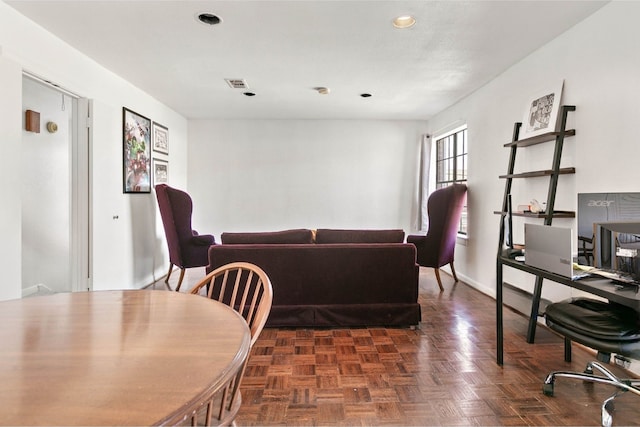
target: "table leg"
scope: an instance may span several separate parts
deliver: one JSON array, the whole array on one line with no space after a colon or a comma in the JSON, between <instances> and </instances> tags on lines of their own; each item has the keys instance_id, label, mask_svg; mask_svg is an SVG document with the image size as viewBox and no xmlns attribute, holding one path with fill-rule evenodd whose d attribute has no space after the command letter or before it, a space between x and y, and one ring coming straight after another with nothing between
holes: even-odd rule
<instances>
[{"instance_id":1,"label":"table leg","mask_svg":"<svg viewBox=\"0 0 640 427\"><path fill-rule=\"evenodd\" d=\"M539 312L539 306L541 298L542 282L544 278L537 276L532 300L531 311L528 327L527 338L527 343L534 343L538 316Z\"/></svg>"},{"instance_id":2,"label":"table leg","mask_svg":"<svg viewBox=\"0 0 640 427\"><path fill-rule=\"evenodd\" d=\"M496 275L497 279L496 284L496 334L497 358L497 365L503 365L503 266L499 259L497 262L497 270Z\"/></svg>"}]
</instances>

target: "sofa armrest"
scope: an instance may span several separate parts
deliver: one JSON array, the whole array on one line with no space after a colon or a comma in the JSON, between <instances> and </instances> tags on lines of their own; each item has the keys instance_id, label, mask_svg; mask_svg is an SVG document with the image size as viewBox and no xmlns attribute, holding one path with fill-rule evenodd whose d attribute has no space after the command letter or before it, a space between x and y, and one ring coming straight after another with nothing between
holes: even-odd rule
<instances>
[{"instance_id":1,"label":"sofa armrest","mask_svg":"<svg viewBox=\"0 0 640 427\"><path fill-rule=\"evenodd\" d=\"M423 244L426 239L426 235L410 235L406 238L407 243L411 243L417 246Z\"/></svg>"},{"instance_id":2,"label":"sofa armrest","mask_svg":"<svg viewBox=\"0 0 640 427\"><path fill-rule=\"evenodd\" d=\"M190 238L190 243L200 246L209 246L215 244L215 239L213 235L197 235L197 234Z\"/></svg>"}]
</instances>

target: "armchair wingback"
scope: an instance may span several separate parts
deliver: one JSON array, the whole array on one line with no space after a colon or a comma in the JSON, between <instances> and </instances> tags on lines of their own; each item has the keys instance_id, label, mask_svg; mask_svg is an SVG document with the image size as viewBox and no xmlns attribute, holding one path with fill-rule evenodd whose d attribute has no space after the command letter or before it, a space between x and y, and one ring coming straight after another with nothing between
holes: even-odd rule
<instances>
[{"instance_id":1,"label":"armchair wingback","mask_svg":"<svg viewBox=\"0 0 640 427\"><path fill-rule=\"evenodd\" d=\"M427 204L429 227L426 235L409 235L406 242L415 244L417 251L417 261L420 266L435 268L436 278L441 291L443 287L439 272L440 267L449 264L455 281L458 281L453 264L457 233L466 195L467 188L465 184L453 184L453 185L437 190L430 195Z\"/></svg>"},{"instance_id":2,"label":"armchair wingback","mask_svg":"<svg viewBox=\"0 0 640 427\"><path fill-rule=\"evenodd\" d=\"M186 192L170 187L165 184L157 184L155 188L160 213L163 223L169 254L170 265L165 281L167 285L174 265L181 269L181 272L176 291L180 289L186 268L200 267L208 265L208 248L216 242L213 235L199 235L192 227L191 221L193 206L191 197Z\"/></svg>"}]
</instances>

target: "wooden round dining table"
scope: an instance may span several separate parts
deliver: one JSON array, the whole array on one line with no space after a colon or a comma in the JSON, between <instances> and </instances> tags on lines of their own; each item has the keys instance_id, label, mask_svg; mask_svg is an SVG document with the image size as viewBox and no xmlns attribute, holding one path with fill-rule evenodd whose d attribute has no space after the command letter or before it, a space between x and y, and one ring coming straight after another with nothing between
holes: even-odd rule
<instances>
[{"instance_id":1,"label":"wooden round dining table","mask_svg":"<svg viewBox=\"0 0 640 427\"><path fill-rule=\"evenodd\" d=\"M155 290L126 290L65 293L0 302L0 425L163 425L181 423L197 407L224 386L242 367L250 349L250 332L244 319L228 306L202 296Z\"/></svg>"}]
</instances>

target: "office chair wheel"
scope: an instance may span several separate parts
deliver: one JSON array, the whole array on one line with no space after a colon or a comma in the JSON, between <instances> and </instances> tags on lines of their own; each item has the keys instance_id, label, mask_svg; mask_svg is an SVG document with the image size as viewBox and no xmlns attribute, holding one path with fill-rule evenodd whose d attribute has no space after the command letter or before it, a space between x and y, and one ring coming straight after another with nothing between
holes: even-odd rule
<instances>
[{"instance_id":1,"label":"office chair wheel","mask_svg":"<svg viewBox=\"0 0 640 427\"><path fill-rule=\"evenodd\" d=\"M546 383L546 381L543 385L543 394L547 396L553 396L554 394L554 384L552 383Z\"/></svg>"}]
</instances>

